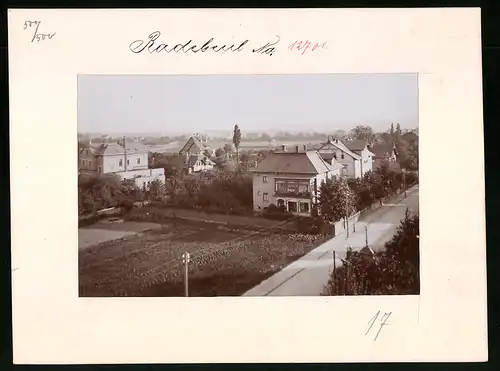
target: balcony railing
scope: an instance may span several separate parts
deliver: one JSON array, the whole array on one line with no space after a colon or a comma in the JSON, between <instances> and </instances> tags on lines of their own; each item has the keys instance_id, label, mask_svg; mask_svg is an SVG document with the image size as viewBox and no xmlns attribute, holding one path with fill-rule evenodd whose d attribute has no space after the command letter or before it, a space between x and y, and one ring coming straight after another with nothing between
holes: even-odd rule
<instances>
[{"instance_id":1,"label":"balcony railing","mask_svg":"<svg viewBox=\"0 0 500 371\"><path fill-rule=\"evenodd\" d=\"M279 191L275 191L274 196L277 197L289 197L306 198L310 198L311 196L311 192L309 191L302 191L304 192L296 191L281 191L277 190Z\"/></svg>"}]
</instances>

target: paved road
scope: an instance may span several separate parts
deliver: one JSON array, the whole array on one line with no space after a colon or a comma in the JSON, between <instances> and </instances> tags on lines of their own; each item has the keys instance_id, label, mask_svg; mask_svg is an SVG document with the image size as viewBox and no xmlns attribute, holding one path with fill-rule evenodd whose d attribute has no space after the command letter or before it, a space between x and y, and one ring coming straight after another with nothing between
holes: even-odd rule
<instances>
[{"instance_id":1,"label":"paved road","mask_svg":"<svg viewBox=\"0 0 500 371\"><path fill-rule=\"evenodd\" d=\"M243 296L319 296L328 280L333 264L333 251L336 251L336 266L342 265L340 259L344 258L348 246L355 250L359 250L365 246L367 235L369 246L376 251L383 249L385 243L392 238L405 213L406 208L413 212L418 212L418 206L419 198L418 185L407 192L406 198L402 195L397 196L372 213L366 214L357 222L355 232L351 232L349 237L344 233L328 241L252 289Z\"/></svg>"}]
</instances>

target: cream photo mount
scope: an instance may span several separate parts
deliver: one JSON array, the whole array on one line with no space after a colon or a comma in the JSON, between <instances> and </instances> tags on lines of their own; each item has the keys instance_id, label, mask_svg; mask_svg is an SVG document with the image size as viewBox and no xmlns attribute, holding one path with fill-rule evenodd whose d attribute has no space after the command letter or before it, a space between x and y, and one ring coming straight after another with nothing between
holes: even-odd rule
<instances>
[{"instance_id":1,"label":"cream photo mount","mask_svg":"<svg viewBox=\"0 0 500 371\"><path fill-rule=\"evenodd\" d=\"M481 14L477 8L435 9L154 10L9 10L9 73L10 99L13 331L14 363L19 364L286 362L466 362L487 360L486 280L481 49ZM307 74L330 73L402 73L419 73L420 199L420 225L421 291L419 296L376 297L180 298L78 298L78 287L76 134L77 130L77 74ZM130 44L160 30L163 42L174 45L192 40L200 45L211 39L220 45L240 45L243 40L250 40L238 51L221 53L212 49L199 53L132 52ZM369 327L380 312L382 329L375 341L375 326ZM276 34L280 38L272 53L257 52L260 48L276 41ZM299 41L310 41L316 48L296 50ZM315 107L304 107L304 115Z\"/></svg>"}]
</instances>

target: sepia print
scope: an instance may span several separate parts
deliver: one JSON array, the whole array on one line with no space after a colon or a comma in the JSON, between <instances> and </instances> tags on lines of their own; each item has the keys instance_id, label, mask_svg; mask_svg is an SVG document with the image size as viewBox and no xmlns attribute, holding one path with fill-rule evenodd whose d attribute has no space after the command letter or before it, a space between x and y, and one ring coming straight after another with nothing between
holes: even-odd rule
<instances>
[{"instance_id":1,"label":"sepia print","mask_svg":"<svg viewBox=\"0 0 500 371\"><path fill-rule=\"evenodd\" d=\"M177 75L79 75L78 80L78 199L79 221L79 293L80 297L267 296L418 295L420 291L419 263L418 116L418 74L316 74L312 75Z\"/></svg>"}]
</instances>

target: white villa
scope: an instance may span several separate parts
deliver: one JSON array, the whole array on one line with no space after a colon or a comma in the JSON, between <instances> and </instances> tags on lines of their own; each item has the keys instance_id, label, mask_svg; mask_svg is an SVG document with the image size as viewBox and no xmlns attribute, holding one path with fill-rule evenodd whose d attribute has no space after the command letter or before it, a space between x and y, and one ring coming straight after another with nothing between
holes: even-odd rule
<instances>
[{"instance_id":1,"label":"white villa","mask_svg":"<svg viewBox=\"0 0 500 371\"><path fill-rule=\"evenodd\" d=\"M135 142L127 142L125 136L120 143L90 143L79 150L79 174L89 175L91 176L109 174L116 174L123 180L129 179L134 181L137 186L142 188L155 180L165 181L164 169L160 168L156 169L149 169L148 164L148 150L139 143Z\"/></svg>"}]
</instances>

